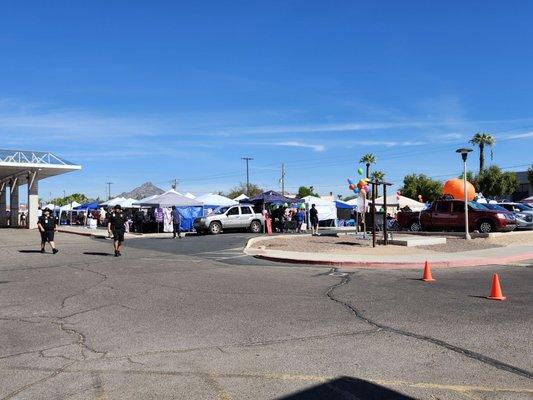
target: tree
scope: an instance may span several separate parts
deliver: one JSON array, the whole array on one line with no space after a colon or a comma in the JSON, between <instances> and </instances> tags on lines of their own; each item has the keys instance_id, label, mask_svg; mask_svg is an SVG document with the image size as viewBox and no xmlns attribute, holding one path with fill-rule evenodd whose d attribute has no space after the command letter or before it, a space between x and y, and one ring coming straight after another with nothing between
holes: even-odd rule
<instances>
[{"instance_id":1,"label":"tree","mask_svg":"<svg viewBox=\"0 0 533 400\"><path fill-rule=\"evenodd\" d=\"M403 186L399 189L402 195L416 200L420 194L424 201L428 201L432 202L440 197L442 193L442 185L440 181L434 180L424 174L412 174L404 177Z\"/></svg>"},{"instance_id":2,"label":"tree","mask_svg":"<svg viewBox=\"0 0 533 400\"><path fill-rule=\"evenodd\" d=\"M298 195L297 193L298 198L301 198L309 196L317 197L321 197L318 194L313 192L313 188L312 187L300 186L298 190Z\"/></svg>"},{"instance_id":3,"label":"tree","mask_svg":"<svg viewBox=\"0 0 533 400\"><path fill-rule=\"evenodd\" d=\"M381 182L384 180L385 173L382 171L378 170L371 172L371 178L376 181ZM379 197L379 187L380 186L376 187L376 197Z\"/></svg>"},{"instance_id":4,"label":"tree","mask_svg":"<svg viewBox=\"0 0 533 400\"><path fill-rule=\"evenodd\" d=\"M376 156L370 153L369 153L362 156L359 162L362 163L364 163L366 166L366 177L370 177L370 165L376 163Z\"/></svg>"},{"instance_id":5,"label":"tree","mask_svg":"<svg viewBox=\"0 0 533 400\"><path fill-rule=\"evenodd\" d=\"M238 196L242 194L246 194L247 192L247 187L246 183L241 183L237 186L231 189L228 194L227 197L233 199ZM249 189L249 197L253 197L258 195L262 193L263 191L258 185L251 183L250 182Z\"/></svg>"},{"instance_id":6,"label":"tree","mask_svg":"<svg viewBox=\"0 0 533 400\"><path fill-rule=\"evenodd\" d=\"M484 149L486 145L491 147L491 161L493 158L493 147L495 143L495 140L493 136L487 133L477 132L472 138L469 142L479 147L479 173L483 172L484 166Z\"/></svg>"},{"instance_id":7,"label":"tree","mask_svg":"<svg viewBox=\"0 0 533 400\"><path fill-rule=\"evenodd\" d=\"M485 197L499 197L512 194L519 186L518 180L514 172L503 172L497 165L493 165L478 174L476 178L477 188Z\"/></svg>"},{"instance_id":8,"label":"tree","mask_svg":"<svg viewBox=\"0 0 533 400\"><path fill-rule=\"evenodd\" d=\"M56 205L61 206L71 203L74 201L78 203L83 204L89 202L89 199L85 194L81 193L74 193L72 194L62 198L57 198L53 199L49 202Z\"/></svg>"},{"instance_id":9,"label":"tree","mask_svg":"<svg viewBox=\"0 0 533 400\"><path fill-rule=\"evenodd\" d=\"M532 166L528 168L527 175L528 180L530 185L533 186L533 164Z\"/></svg>"},{"instance_id":10,"label":"tree","mask_svg":"<svg viewBox=\"0 0 533 400\"><path fill-rule=\"evenodd\" d=\"M475 187L477 187L476 178L476 177L473 172L469 171L467 171L467 176L466 174L467 181L471 183ZM462 179L464 174L463 173L457 178Z\"/></svg>"}]
</instances>

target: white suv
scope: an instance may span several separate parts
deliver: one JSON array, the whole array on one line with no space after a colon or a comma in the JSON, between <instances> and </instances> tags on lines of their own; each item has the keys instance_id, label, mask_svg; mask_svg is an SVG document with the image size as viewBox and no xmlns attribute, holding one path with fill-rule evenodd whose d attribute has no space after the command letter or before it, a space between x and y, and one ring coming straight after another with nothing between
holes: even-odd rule
<instances>
[{"instance_id":1,"label":"white suv","mask_svg":"<svg viewBox=\"0 0 533 400\"><path fill-rule=\"evenodd\" d=\"M209 232L213 234L218 234L227 229L248 229L253 233L259 233L263 230L264 219L263 214L255 213L251 205L236 205L234 206L219 207L205 217L195 219L194 224L194 228L197 233L201 234Z\"/></svg>"}]
</instances>

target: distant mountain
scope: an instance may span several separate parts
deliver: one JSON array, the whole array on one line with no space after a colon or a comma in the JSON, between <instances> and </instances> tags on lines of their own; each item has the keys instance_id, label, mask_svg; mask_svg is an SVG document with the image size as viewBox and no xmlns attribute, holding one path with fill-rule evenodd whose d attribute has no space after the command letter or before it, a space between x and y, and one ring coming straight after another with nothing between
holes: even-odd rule
<instances>
[{"instance_id":1,"label":"distant mountain","mask_svg":"<svg viewBox=\"0 0 533 400\"><path fill-rule=\"evenodd\" d=\"M125 192L118 195L117 197L133 198L139 200L149 196L162 194L165 191L150 182L146 182L129 192Z\"/></svg>"}]
</instances>

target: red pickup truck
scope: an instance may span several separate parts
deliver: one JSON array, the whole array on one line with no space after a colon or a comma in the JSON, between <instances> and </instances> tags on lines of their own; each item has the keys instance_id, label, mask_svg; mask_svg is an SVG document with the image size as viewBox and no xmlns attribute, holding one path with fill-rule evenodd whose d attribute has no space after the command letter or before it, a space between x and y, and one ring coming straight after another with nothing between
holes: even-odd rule
<instances>
[{"instance_id":1,"label":"red pickup truck","mask_svg":"<svg viewBox=\"0 0 533 400\"><path fill-rule=\"evenodd\" d=\"M464 202L459 200L437 200L431 204L429 208L420 212L400 211L397 215L397 220L400 227L413 231L443 230L442 231L465 230ZM476 230L483 233L487 233L497 231L511 231L515 229L517 225L516 218L512 213L495 210L491 210L475 202L469 202L468 208L469 216L469 230L473 231Z\"/></svg>"}]
</instances>

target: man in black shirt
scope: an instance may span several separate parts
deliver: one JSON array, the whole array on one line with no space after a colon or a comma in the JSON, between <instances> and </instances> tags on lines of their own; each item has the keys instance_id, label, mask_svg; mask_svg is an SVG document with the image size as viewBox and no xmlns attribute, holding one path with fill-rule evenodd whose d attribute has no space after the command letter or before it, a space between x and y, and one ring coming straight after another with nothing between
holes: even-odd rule
<instances>
[{"instance_id":1,"label":"man in black shirt","mask_svg":"<svg viewBox=\"0 0 533 400\"><path fill-rule=\"evenodd\" d=\"M55 218L51 214L51 209L45 208L42 215L38 220L38 228L41 235L41 253L45 253L45 246L46 242L49 242L52 249L53 254L56 254L59 250L55 248L54 239L54 234L57 230Z\"/></svg>"},{"instance_id":2,"label":"man in black shirt","mask_svg":"<svg viewBox=\"0 0 533 400\"><path fill-rule=\"evenodd\" d=\"M111 213L110 213L108 221L108 233L113 235L114 243L115 257L121 256L121 251L120 253L122 243L124 240L125 228L126 216L123 212L120 205L116 205Z\"/></svg>"},{"instance_id":3,"label":"man in black shirt","mask_svg":"<svg viewBox=\"0 0 533 400\"><path fill-rule=\"evenodd\" d=\"M318 212L315 206L315 204L312 204L309 214L310 216L310 222L312 229L312 235L317 237L318 233L318 227L319 221L318 216Z\"/></svg>"}]
</instances>

